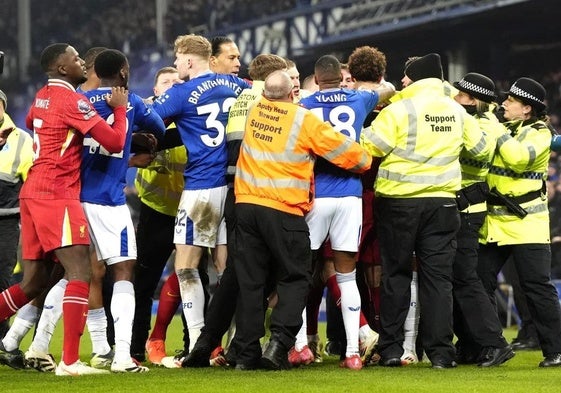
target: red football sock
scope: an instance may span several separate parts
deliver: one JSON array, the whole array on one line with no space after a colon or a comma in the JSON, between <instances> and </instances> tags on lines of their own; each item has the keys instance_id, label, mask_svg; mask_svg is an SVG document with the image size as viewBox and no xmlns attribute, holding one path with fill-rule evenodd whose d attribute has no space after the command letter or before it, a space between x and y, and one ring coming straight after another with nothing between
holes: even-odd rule
<instances>
[{"instance_id":1,"label":"red football sock","mask_svg":"<svg viewBox=\"0 0 561 393\"><path fill-rule=\"evenodd\" d=\"M309 293L306 307L307 321L307 335L314 335L318 333L318 324L319 312L324 290L324 286L313 286Z\"/></svg>"},{"instance_id":2,"label":"red football sock","mask_svg":"<svg viewBox=\"0 0 561 393\"><path fill-rule=\"evenodd\" d=\"M72 280L68 282L63 299L63 322L64 328L63 351L62 358L65 364L69 365L75 363L79 358L79 351L80 339L83 333L88 313L88 305L89 283L77 280Z\"/></svg>"},{"instance_id":3,"label":"red football sock","mask_svg":"<svg viewBox=\"0 0 561 393\"><path fill-rule=\"evenodd\" d=\"M160 339L165 341L167 329L174 315L178 308L181 301L181 295L179 289L179 281L175 272L170 275L162 287L159 299L159 302L155 324L149 339Z\"/></svg>"},{"instance_id":4,"label":"red football sock","mask_svg":"<svg viewBox=\"0 0 561 393\"><path fill-rule=\"evenodd\" d=\"M18 283L1 292L0 297L0 322L4 321L16 313L19 308L26 304L30 301L25 294Z\"/></svg>"}]
</instances>

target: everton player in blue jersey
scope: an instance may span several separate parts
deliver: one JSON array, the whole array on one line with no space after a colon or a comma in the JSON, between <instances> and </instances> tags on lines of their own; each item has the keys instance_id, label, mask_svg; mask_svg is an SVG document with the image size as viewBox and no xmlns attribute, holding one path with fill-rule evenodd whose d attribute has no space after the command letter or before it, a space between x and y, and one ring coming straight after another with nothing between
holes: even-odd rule
<instances>
[{"instance_id":1,"label":"everton player in blue jersey","mask_svg":"<svg viewBox=\"0 0 561 393\"><path fill-rule=\"evenodd\" d=\"M347 338L347 346L345 359L340 366L359 370L362 366L359 350L359 318L361 301L356 281L355 259L359 244L362 218L362 184L359 176L336 167L322 158L318 158L315 167L315 198L313 206L306 218L309 227L312 250L318 250L324 241L329 237L333 251L337 282L341 291L341 307ZM309 109L321 119L330 122L336 129L358 143L364 120L376 106L380 97L377 92L367 91L358 91L340 88L342 77L340 62L334 56L326 55L316 61L314 72L320 90L300 101L301 105ZM386 88L381 98L386 99L393 93Z\"/></svg>"},{"instance_id":2,"label":"everton player in blue jersey","mask_svg":"<svg viewBox=\"0 0 561 393\"><path fill-rule=\"evenodd\" d=\"M229 110L242 90L250 87L249 83L233 75L213 73L210 69L211 44L206 38L196 35L181 35L175 41L176 66L182 79L189 78L188 82L174 85L154 102L153 109L164 119L173 120L177 126L183 142L188 150L189 158L185 171L185 186L180 202L176 219L174 241L176 245L175 267L179 282L184 314L188 324L191 350L197 339L204 324L204 292L197 268L202 254L208 247L213 248L213 257L216 270L219 274L225 269L226 255L226 229L223 215L226 192L226 180L227 154L225 142L225 128ZM179 365L183 359L177 359Z\"/></svg>"},{"instance_id":3,"label":"everton player in blue jersey","mask_svg":"<svg viewBox=\"0 0 561 393\"><path fill-rule=\"evenodd\" d=\"M132 221L123 190L126 183L125 178L129 160L133 129L145 130L153 133L160 138L164 136L165 126L161 118L146 105L140 96L130 93L127 108L127 123L128 129L124 150L115 154L110 154L91 137L85 137L81 172L82 180L81 199L91 231L92 242L95 246L98 259L105 262L113 276L114 282L111 303L111 311L114 320L115 340L115 352L111 367L112 372L146 372L147 368L135 364L130 355L130 346L135 305L135 296L132 282L134 267L136 260L136 239ZM128 86L129 64L124 54L112 49L101 52L95 59L95 70L101 81L100 87L84 93L100 115L110 124L113 120L113 115L105 100L111 85Z\"/></svg>"}]
</instances>

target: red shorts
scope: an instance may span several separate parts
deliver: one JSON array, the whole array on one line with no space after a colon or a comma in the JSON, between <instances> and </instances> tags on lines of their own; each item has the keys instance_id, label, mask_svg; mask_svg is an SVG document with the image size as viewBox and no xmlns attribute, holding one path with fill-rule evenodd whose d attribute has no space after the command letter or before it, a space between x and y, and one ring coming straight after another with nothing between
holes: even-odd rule
<instances>
[{"instance_id":1,"label":"red shorts","mask_svg":"<svg viewBox=\"0 0 561 393\"><path fill-rule=\"evenodd\" d=\"M30 199L20 199L20 212L22 243L22 258L28 260L38 260L45 259L47 255L56 249L73 245L90 245L90 240L87 221L79 200L52 200Z\"/></svg>"},{"instance_id":2,"label":"red shorts","mask_svg":"<svg viewBox=\"0 0 561 393\"><path fill-rule=\"evenodd\" d=\"M373 190L365 190L362 197L363 209L363 217L361 237L357 258L358 262L380 265L381 261L379 246L376 229L374 215L374 211L375 195Z\"/></svg>"}]
</instances>

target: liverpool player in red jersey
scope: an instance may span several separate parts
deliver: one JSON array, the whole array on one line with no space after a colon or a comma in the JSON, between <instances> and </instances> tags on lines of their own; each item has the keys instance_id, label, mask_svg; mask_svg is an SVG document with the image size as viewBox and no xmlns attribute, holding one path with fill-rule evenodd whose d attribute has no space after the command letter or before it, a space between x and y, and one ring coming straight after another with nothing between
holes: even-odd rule
<instances>
[{"instance_id":1,"label":"liverpool player in red jersey","mask_svg":"<svg viewBox=\"0 0 561 393\"><path fill-rule=\"evenodd\" d=\"M41 55L41 67L48 77L48 83L37 93L26 119L26 126L34 131L34 145L35 159L20 193L22 245L24 276L22 282L11 287L0 294L0 321L7 319L44 289L48 277L46 261L58 260L65 269L69 280L63 300L64 330L63 352L62 359L56 370L56 375L78 375L108 372L85 366L79 359L79 344L87 316L90 273L89 250L89 236L87 222L80 203L80 168L84 134L89 133L110 153L117 153L123 149L126 133L126 107L128 92L123 88L113 88L107 103L114 108L114 122L111 127L96 112L85 97L75 91L76 87L87 80L84 62L73 47L65 43L56 43L45 48ZM11 357L21 355L21 353L9 353L0 346L0 362L8 363Z\"/></svg>"}]
</instances>

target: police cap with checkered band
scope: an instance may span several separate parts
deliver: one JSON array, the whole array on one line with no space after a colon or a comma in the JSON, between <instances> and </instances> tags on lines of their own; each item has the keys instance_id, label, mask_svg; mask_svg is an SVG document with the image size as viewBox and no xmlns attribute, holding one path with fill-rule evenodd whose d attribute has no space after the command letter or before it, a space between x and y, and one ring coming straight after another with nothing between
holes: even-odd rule
<instances>
[{"instance_id":1,"label":"police cap with checkered band","mask_svg":"<svg viewBox=\"0 0 561 393\"><path fill-rule=\"evenodd\" d=\"M493 102L497 97L495 93L495 84L491 79L481 74L472 72L467 74L458 82L454 82L453 86L459 90L470 95L471 96L482 101L489 103Z\"/></svg>"},{"instance_id":2,"label":"police cap with checkered band","mask_svg":"<svg viewBox=\"0 0 561 393\"><path fill-rule=\"evenodd\" d=\"M518 99L524 104L532 106L538 113L543 111L546 107L545 101L546 97L546 90L541 84L532 79L525 77L520 78L511 86L509 91L505 93Z\"/></svg>"}]
</instances>

